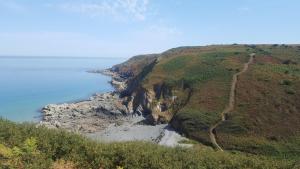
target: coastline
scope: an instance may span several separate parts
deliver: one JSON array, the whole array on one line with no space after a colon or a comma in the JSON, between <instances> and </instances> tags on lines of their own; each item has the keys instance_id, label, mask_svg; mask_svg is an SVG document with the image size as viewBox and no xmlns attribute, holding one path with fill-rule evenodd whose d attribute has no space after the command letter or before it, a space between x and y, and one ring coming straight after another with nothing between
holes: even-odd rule
<instances>
[{"instance_id":1,"label":"coastline","mask_svg":"<svg viewBox=\"0 0 300 169\"><path fill-rule=\"evenodd\" d=\"M112 123L116 123L120 124L128 119L125 118L132 112L123 104L123 100L119 98L119 93L122 89L112 83L115 79L119 78L117 74L106 69L99 71L87 71L90 73L100 73L107 76L110 76L112 79L110 83L114 87L114 91L103 93L96 93L92 95L89 99L85 99L76 101L58 104L51 104L47 105L41 109L42 117L41 121L39 122L38 126L44 126L48 128L61 128L73 132L81 133L81 134L97 132L101 131ZM125 86L125 81L118 83L124 83L123 85Z\"/></svg>"},{"instance_id":2,"label":"coastline","mask_svg":"<svg viewBox=\"0 0 300 169\"><path fill-rule=\"evenodd\" d=\"M128 101L120 98L120 94L126 87L126 82L128 79L122 77L116 72L112 71L109 69L102 70L88 71L90 73L99 73L111 77L110 83L114 88L115 90L111 92L101 93L97 93L90 97L89 99L70 103L56 104L50 104L41 109L42 119L37 126L42 126L54 129L63 129L70 132L75 132L97 141L104 142L136 141L146 141L155 143L161 145L173 147L177 146L186 147L191 147L192 145L181 144L180 141L188 139L181 136L166 124L158 125L152 125L144 124L145 117L141 115L139 116L133 111L132 104L128 104Z\"/></svg>"}]
</instances>

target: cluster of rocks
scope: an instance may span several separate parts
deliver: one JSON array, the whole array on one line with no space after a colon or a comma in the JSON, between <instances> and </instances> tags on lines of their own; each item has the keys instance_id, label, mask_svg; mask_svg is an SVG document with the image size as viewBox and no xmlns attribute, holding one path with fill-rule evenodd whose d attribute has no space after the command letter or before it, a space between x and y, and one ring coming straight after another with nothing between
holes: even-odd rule
<instances>
[{"instance_id":1,"label":"cluster of rocks","mask_svg":"<svg viewBox=\"0 0 300 169\"><path fill-rule=\"evenodd\" d=\"M91 133L103 130L105 128L109 125L113 123L118 124L122 124L126 118L124 118L133 112L125 106L117 93L113 92L108 92L110 93L97 94L86 101L76 102L78 103L62 104L56 105L52 104L45 106L42 110L43 115L43 120L38 124L50 128L62 128L70 131L82 133Z\"/></svg>"}]
</instances>

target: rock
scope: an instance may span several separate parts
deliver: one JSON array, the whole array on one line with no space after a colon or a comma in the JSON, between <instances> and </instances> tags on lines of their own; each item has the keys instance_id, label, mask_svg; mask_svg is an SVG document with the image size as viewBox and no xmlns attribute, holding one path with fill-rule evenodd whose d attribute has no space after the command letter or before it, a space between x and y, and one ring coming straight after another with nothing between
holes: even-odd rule
<instances>
[{"instance_id":1,"label":"rock","mask_svg":"<svg viewBox=\"0 0 300 169\"><path fill-rule=\"evenodd\" d=\"M123 100L119 98L118 94L114 92L108 92L110 93L97 94L93 96L90 100L69 104L61 104L57 105L51 104L46 106L41 110L44 115L43 120L36 126L44 126L50 128L61 128L65 129L69 131L76 131L82 133L91 133L103 130L108 125L112 122L120 121L126 115L128 111L126 106L122 104Z\"/></svg>"},{"instance_id":2,"label":"rock","mask_svg":"<svg viewBox=\"0 0 300 169\"><path fill-rule=\"evenodd\" d=\"M139 105L137 108L135 113L138 115L142 115L144 110L143 109L142 105Z\"/></svg>"},{"instance_id":3,"label":"rock","mask_svg":"<svg viewBox=\"0 0 300 169\"><path fill-rule=\"evenodd\" d=\"M61 127L61 123L57 121L56 122L55 120L53 125L57 128L60 128Z\"/></svg>"},{"instance_id":4,"label":"rock","mask_svg":"<svg viewBox=\"0 0 300 169\"><path fill-rule=\"evenodd\" d=\"M43 115L44 115L43 119L38 126L45 126L49 128L61 128L65 129L69 131L78 131L81 133L90 133L100 131L107 127L109 124L116 123L121 123L126 117L124 116L133 113L133 107L132 98L130 103L126 104L123 99L120 99L119 94L127 88L127 79L124 75L123 77L115 71L109 69L109 70L100 70L87 71L93 73L100 73L109 76L113 77L111 83L115 88L116 92L110 92L106 93L96 94L89 98L89 100L68 104L57 104L59 105L51 104L45 106L42 110Z\"/></svg>"}]
</instances>

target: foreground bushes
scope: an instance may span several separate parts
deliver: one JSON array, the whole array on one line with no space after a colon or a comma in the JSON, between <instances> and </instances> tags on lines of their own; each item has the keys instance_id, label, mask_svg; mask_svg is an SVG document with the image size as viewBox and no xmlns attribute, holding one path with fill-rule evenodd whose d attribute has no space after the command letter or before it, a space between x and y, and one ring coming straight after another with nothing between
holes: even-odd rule
<instances>
[{"instance_id":1,"label":"foreground bushes","mask_svg":"<svg viewBox=\"0 0 300 169\"><path fill-rule=\"evenodd\" d=\"M16 124L4 120L0 120L0 168L37 168L41 169L46 168L93 168L97 169L102 168L128 168L132 169L145 168L149 169L190 168L211 168L211 169L226 168L292 168L294 164L293 161L274 159L268 157L248 155L239 153L228 153L216 152L208 148L197 146L193 149L173 148L168 148L144 142L135 142L104 144L94 142L75 134L67 133L62 131L50 130L43 128L35 128L35 126L28 124Z\"/></svg>"}]
</instances>

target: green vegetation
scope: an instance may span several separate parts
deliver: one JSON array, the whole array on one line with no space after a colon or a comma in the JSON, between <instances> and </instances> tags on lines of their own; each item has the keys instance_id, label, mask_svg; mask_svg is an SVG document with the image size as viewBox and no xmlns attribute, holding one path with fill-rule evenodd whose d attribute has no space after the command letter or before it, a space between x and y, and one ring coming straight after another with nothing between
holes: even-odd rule
<instances>
[{"instance_id":1,"label":"green vegetation","mask_svg":"<svg viewBox=\"0 0 300 169\"><path fill-rule=\"evenodd\" d=\"M167 169L171 168L178 169L182 168L209 169L242 168L254 168L258 169L273 168L291 168L295 165L295 161L289 160L277 159L264 156L249 155L237 152L230 153L216 152L212 149L197 145L192 149L176 148L168 148L149 143L139 142L132 142L107 144L97 143L77 135L57 130L51 130L43 128L37 128L30 124L17 124L4 120L0 120L0 168L30 168L34 169L53 168L91 168L95 169L104 168L115 169L119 168L130 169L138 169L142 168L153 169Z\"/></svg>"},{"instance_id":2,"label":"green vegetation","mask_svg":"<svg viewBox=\"0 0 300 169\"><path fill-rule=\"evenodd\" d=\"M171 73L179 69L181 69L185 67L185 66L189 61L190 60L188 56L181 56L183 57L179 57L174 59L167 63L163 66L164 70Z\"/></svg>"},{"instance_id":3,"label":"green vegetation","mask_svg":"<svg viewBox=\"0 0 300 169\"><path fill-rule=\"evenodd\" d=\"M248 47L234 46L230 47L222 46L212 46L210 47L196 48L177 49L181 51L176 53L174 48L172 54L166 51L166 54L162 54L160 61L154 66L151 72L147 75L142 84L145 89L151 89L159 84L166 84L172 91L171 93L179 98L171 107L175 105L177 107L172 109L174 117L171 122L174 127L180 132L205 144L210 145L210 141L208 135L208 128L220 120L220 113L224 108L228 102L230 87L232 76L242 68L244 62L248 60L251 50L247 51Z\"/></svg>"},{"instance_id":4,"label":"green vegetation","mask_svg":"<svg viewBox=\"0 0 300 169\"><path fill-rule=\"evenodd\" d=\"M299 112L300 108L298 103L300 96L298 92L300 88L299 69L299 65L295 64L284 64L280 61L289 58L294 60L298 59L294 53L286 52L285 56L278 55L277 50L267 50L272 54L267 56L261 54L256 56L256 64L252 65L247 73L240 77L237 89L237 101L235 109L230 115L225 123L218 127L217 131L218 135L218 139L222 146L231 150L237 150L257 154L262 154L274 156L299 159L300 153L300 124L296 119L300 118ZM266 48L264 45L262 48Z\"/></svg>"},{"instance_id":5,"label":"green vegetation","mask_svg":"<svg viewBox=\"0 0 300 169\"><path fill-rule=\"evenodd\" d=\"M300 97L300 59L299 46L277 45L223 45L219 46L191 47L173 49L164 53L159 56L159 61L145 77L142 81L141 85L146 91L159 92L158 96L163 95L161 90L156 91L154 86L164 86L164 91L172 91L167 96L177 96L177 99L172 103L168 97L155 97L161 102L168 103L171 111L172 116L166 119L171 119L171 123L178 131L191 138L207 145L211 145L208 131L211 126L221 119L221 114L228 102L232 78L235 73L239 72L243 68L243 64L247 62L251 53L256 53L254 60L247 72L238 77L234 110L226 116L227 121L216 128L217 142L225 149L234 151L236 150L254 154L260 154L282 158L286 157L296 159L300 157L300 145L299 141L300 133L299 113L300 109L299 101Z\"/></svg>"}]
</instances>

